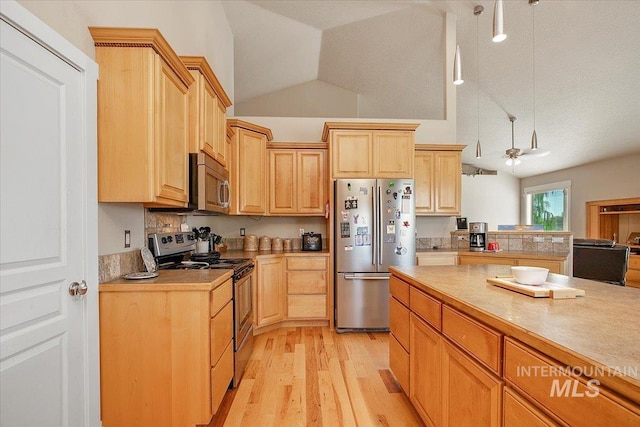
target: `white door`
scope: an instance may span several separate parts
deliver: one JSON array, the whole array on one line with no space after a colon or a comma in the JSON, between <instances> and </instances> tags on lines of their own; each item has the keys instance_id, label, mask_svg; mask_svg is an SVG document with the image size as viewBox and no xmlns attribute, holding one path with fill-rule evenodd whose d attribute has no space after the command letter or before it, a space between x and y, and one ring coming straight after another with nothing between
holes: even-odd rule
<instances>
[{"instance_id":1,"label":"white door","mask_svg":"<svg viewBox=\"0 0 640 427\"><path fill-rule=\"evenodd\" d=\"M2 1L0 27L0 143L1 204L0 296L0 423L3 427L50 426L99 426L99 389L97 299L97 212L95 170L97 65L16 3ZM87 283L88 291L82 298L73 298L69 292L70 282Z\"/></svg>"}]
</instances>

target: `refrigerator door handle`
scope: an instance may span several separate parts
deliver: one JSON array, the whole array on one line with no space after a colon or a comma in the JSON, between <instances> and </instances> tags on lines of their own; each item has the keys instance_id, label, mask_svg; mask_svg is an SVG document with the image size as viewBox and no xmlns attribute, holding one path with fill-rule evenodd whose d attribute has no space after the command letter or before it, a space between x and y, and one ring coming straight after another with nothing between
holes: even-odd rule
<instances>
[{"instance_id":1,"label":"refrigerator door handle","mask_svg":"<svg viewBox=\"0 0 640 427\"><path fill-rule=\"evenodd\" d=\"M385 280L389 278L388 276L360 276L352 274L344 274L344 279L349 280Z\"/></svg>"},{"instance_id":2,"label":"refrigerator door handle","mask_svg":"<svg viewBox=\"0 0 640 427\"><path fill-rule=\"evenodd\" d=\"M377 227L376 231L378 242L377 255L378 261L378 265L383 265L383 254L382 245L383 239L382 235L383 231L382 216L381 209L382 211L382 194L380 186L378 186L378 193L377 197L378 203L375 214L377 217Z\"/></svg>"},{"instance_id":3,"label":"refrigerator door handle","mask_svg":"<svg viewBox=\"0 0 640 427\"><path fill-rule=\"evenodd\" d=\"M371 190L373 213L372 217L373 221L372 228L373 235L372 260L372 265L376 265L378 263L378 259L377 259L379 251L378 248L378 220L377 215L378 207L379 200L376 200L375 187L372 187Z\"/></svg>"}]
</instances>

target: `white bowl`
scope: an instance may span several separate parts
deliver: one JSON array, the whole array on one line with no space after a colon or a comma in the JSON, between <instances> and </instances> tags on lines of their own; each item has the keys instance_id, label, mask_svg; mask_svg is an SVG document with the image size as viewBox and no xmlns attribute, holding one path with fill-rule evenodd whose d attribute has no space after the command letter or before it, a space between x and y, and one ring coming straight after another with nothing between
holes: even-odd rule
<instances>
[{"instance_id":1,"label":"white bowl","mask_svg":"<svg viewBox=\"0 0 640 427\"><path fill-rule=\"evenodd\" d=\"M542 284L546 280L549 270L550 269L545 268L525 266L513 266L511 268L512 274L517 283L528 285L538 285Z\"/></svg>"}]
</instances>

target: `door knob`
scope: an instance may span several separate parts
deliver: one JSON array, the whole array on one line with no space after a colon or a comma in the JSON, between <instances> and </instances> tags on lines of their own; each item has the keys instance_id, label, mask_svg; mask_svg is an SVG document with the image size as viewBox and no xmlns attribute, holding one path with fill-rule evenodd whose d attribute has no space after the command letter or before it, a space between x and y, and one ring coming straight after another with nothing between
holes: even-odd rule
<instances>
[{"instance_id":1,"label":"door knob","mask_svg":"<svg viewBox=\"0 0 640 427\"><path fill-rule=\"evenodd\" d=\"M72 282L69 286L69 294L76 300L81 300L87 292L88 291L88 287L85 281L83 279L81 283L76 282Z\"/></svg>"}]
</instances>

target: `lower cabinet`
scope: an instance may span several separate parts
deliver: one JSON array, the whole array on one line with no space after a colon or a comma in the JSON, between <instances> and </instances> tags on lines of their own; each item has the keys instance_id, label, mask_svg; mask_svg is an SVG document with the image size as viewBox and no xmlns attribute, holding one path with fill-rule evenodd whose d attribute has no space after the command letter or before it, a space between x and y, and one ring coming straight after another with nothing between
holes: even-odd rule
<instances>
[{"instance_id":1,"label":"lower cabinet","mask_svg":"<svg viewBox=\"0 0 640 427\"><path fill-rule=\"evenodd\" d=\"M328 258L325 256L286 256L286 265L287 303L287 319L328 319L327 306L327 290L328 282L327 278Z\"/></svg>"},{"instance_id":2,"label":"lower cabinet","mask_svg":"<svg viewBox=\"0 0 640 427\"><path fill-rule=\"evenodd\" d=\"M410 347L411 351L409 356L410 364L410 389L409 398L417 411L425 423L430 426L442 426L442 338L439 333L415 315L411 313L410 320Z\"/></svg>"},{"instance_id":3,"label":"lower cabinet","mask_svg":"<svg viewBox=\"0 0 640 427\"><path fill-rule=\"evenodd\" d=\"M465 265L488 264L511 265L516 266L516 265L548 268L551 273L563 274L567 274L567 262L558 260L549 260L533 258L516 258L497 255L481 255L459 254L459 265Z\"/></svg>"},{"instance_id":4,"label":"lower cabinet","mask_svg":"<svg viewBox=\"0 0 640 427\"><path fill-rule=\"evenodd\" d=\"M504 427L552 427L559 426L540 410L528 402L509 387L505 387L503 395L503 413Z\"/></svg>"},{"instance_id":5,"label":"lower cabinet","mask_svg":"<svg viewBox=\"0 0 640 427\"><path fill-rule=\"evenodd\" d=\"M482 426L501 427L502 395L503 382L490 373L466 354L444 339L442 350L442 425L451 427L474 426Z\"/></svg>"},{"instance_id":6,"label":"lower cabinet","mask_svg":"<svg viewBox=\"0 0 640 427\"><path fill-rule=\"evenodd\" d=\"M176 285L174 290L155 290L153 284L141 291L142 285L101 285L99 297L100 305L101 418L104 426L180 426L208 424L221 403L233 377L233 327L232 280L228 279L213 290L185 290L183 285Z\"/></svg>"},{"instance_id":7,"label":"lower cabinet","mask_svg":"<svg viewBox=\"0 0 640 427\"><path fill-rule=\"evenodd\" d=\"M284 258L276 256L271 257L256 257L256 288L254 297L255 307L254 314L256 327L260 327L272 324L283 320L286 315L286 289L284 277Z\"/></svg>"}]
</instances>

